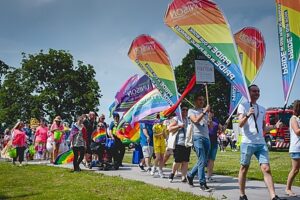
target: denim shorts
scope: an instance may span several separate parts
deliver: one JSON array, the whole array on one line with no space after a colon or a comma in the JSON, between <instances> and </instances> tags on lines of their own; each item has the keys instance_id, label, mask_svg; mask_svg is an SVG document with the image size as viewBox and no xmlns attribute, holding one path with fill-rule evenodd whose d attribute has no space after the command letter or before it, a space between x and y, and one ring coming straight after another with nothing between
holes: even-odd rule
<instances>
[{"instance_id":1,"label":"denim shorts","mask_svg":"<svg viewBox=\"0 0 300 200\"><path fill-rule=\"evenodd\" d=\"M253 154L255 155L260 165L261 164L269 164L269 154L268 149L266 144L254 144L242 143L240 147L241 155L240 161L241 165L245 166L249 166L250 164L251 158Z\"/></svg>"},{"instance_id":2,"label":"denim shorts","mask_svg":"<svg viewBox=\"0 0 300 200\"><path fill-rule=\"evenodd\" d=\"M300 152L291 152L290 155L291 159L300 159Z\"/></svg>"},{"instance_id":3,"label":"denim shorts","mask_svg":"<svg viewBox=\"0 0 300 200\"><path fill-rule=\"evenodd\" d=\"M215 144L211 143L210 151L209 152L208 156L208 160L213 160L213 162L216 158L216 156L218 149L218 145L216 142Z\"/></svg>"}]
</instances>

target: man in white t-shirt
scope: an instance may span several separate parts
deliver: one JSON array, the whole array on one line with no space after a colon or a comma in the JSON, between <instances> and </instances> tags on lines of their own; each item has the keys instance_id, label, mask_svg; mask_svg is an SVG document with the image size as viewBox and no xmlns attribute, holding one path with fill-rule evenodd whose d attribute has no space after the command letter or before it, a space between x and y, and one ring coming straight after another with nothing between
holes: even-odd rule
<instances>
[{"instance_id":1,"label":"man in white t-shirt","mask_svg":"<svg viewBox=\"0 0 300 200\"><path fill-rule=\"evenodd\" d=\"M264 176L264 180L266 185L267 186L272 200L281 200L275 193L274 185L271 173L269 162L269 156L268 151L263 134L263 131L269 132L270 130L281 127L283 125L279 120L276 125L266 126L265 121L265 108L261 106L256 103L260 96L260 91L257 85L250 85L248 88L250 93L251 103L247 102L239 105L238 109L239 125L241 127L242 135L242 140L240 149L241 151L241 159L240 161L241 165L239 173L240 200L247 200L247 196L245 194L245 190L246 176L249 168L252 155L254 154L258 160L260 165L261 170Z\"/></svg>"}]
</instances>

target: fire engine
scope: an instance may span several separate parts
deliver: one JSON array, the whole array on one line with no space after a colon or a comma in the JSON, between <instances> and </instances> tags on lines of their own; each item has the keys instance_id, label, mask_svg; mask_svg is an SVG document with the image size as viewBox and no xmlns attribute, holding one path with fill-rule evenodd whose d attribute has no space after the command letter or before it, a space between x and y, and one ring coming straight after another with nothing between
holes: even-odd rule
<instances>
[{"instance_id":1,"label":"fire engine","mask_svg":"<svg viewBox=\"0 0 300 200\"><path fill-rule=\"evenodd\" d=\"M279 119L283 124L282 128L278 129L274 129L269 132L265 132L264 135L266 141L267 147L268 145L269 150L280 149L284 149L289 148L290 143L289 122L290 119L293 114L293 110L287 110L283 111L282 109L268 109L266 112L265 121L267 126L270 125L275 125Z\"/></svg>"}]
</instances>

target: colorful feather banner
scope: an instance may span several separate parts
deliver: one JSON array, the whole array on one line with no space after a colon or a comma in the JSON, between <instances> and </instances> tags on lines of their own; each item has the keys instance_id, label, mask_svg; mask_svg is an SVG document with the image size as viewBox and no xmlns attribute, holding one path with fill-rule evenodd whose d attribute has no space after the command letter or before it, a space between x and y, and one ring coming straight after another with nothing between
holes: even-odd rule
<instances>
[{"instance_id":1,"label":"colorful feather banner","mask_svg":"<svg viewBox=\"0 0 300 200\"><path fill-rule=\"evenodd\" d=\"M299 63L300 53L300 22L299 24L300 18L300 0L276 0L277 15L277 19L279 42L280 53L281 69L283 86L285 105L286 107L290 93L295 77Z\"/></svg>"},{"instance_id":2,"label":"colorful feather banner","mask_svg":"<svg viewBox=\"0 0 300 200\"><path fill-rule=\"evenodd\" d=\"M247 84L247 86L251 85L255 80L258 74L262 67L265 58L266 52L266 47L264 39L260 31L252 27L246 27L241 30L234 35L235 40L242 63L243 70ZM229 112L229 116L231 116L241 101L242 97L241 93L237 90L235 86L231 85L231 95Z\"/></svg>"},{"instance_id":3,"label":"colorful feather banner","mask_svg":"<svg viewBox=\"0 0 300 200\"><path fill-rule=\"evenodd\" d=\"M150 78L152 82L159 91L164 99L167 101L170 106L174 105L178 99L178 95L175 77L173 69L168 55L166 51L161 44L151 37L147 35L141 35L134 39L129 50L128 55L131 60L137 64L146 75ZM181 113L179 109L176 112L181 119Z\"/></svg>"},{"instance_id":4,"label":"colorful feather banner","mask_svg":"<svg viewBox=\"0 0 300 200\"><path fill-rule=\"evenodd\" d=\"M230 83L236 87L247 100L250 100L249 94L239 58L237 54L235 43L232 36L230 28L225 18L219 8L214 2L206 0L174 0L167 9L164 21L170 28L189 44L202 52L215 67Z\"/></svg>"}]
</instances>

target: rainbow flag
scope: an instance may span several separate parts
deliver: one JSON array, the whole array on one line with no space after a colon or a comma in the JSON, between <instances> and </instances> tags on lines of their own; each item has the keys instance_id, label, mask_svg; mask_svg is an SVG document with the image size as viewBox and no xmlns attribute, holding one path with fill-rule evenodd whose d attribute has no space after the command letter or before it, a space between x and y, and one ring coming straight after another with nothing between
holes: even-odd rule
<instances>
[{"instance_id":1,"label":"rainbow flag","mask_svg":"<svg viewBox=\"0 0 300 200\"><path fill-rule=\"evenodd\" d=\"M128 110L131 106L146 94L152 90L153 90L153 86L150 79L145 75L141 77L137 75L133 75L135 76L130 77L122 86L120 90L116 93L115 100L108 110L110 110L110 114L111 116L113 112L124 112Z\"/></svg>"},{"instance_id":2,"label":"rainbow flag","mask_svg":"<svg viewBox=\"0 0 300 200\"><path fill-rule=\"evenodd\" d=\"M234 35L235 41L237 45L240 58L242 62L242 67L245 77L248 86L252 84L255 80L258 74L262 67L263 62L265 58L266 52L266 47L264 39L260 31L252 27L246 27L239 31ZM229 111L229 116L231 116L239 104L242 100L242 95L233 84L231 87L231 95Z\"/></svg>"},{"instance_id":3,"label":"rainbow flag","mask_svg":"<svg viewBox=\"0 0 300 200\"><path fill-rule=\"evenodd\" d=\"M104 128L99 128L101 129L94 131L96 132L93 132L92 136L92 140L95 142L104 142L106 139L106 129Z\"/></svg>"},{"instance_id":4,"label":"rainbow flag","mask_svg":"<svg viewBox=\"0 0 300 200\"><path fill-rule=\"evenodd\" d=\"M300 0L276 0L277 15L277 19L279 42L280 57L281 65L281 69L283 86L285 105L286 107L290 93L295 77L299 63L300 53Z\"/></svg>"},{"instance_id":5,"label":"rainbow flag","mask_svg":"<svg viewBox=\"0 0 300 200\"><path fill-rule=\"evenodd\" d=\"M171 106L167 103L158 90L159 89L155 89L153 90L147 94L130 108L123 116L118 125L117 129L120 129L126 123L130 123L128 124L134 125L135 122L138 122L150 115L158 113L170 107Z\"/></svg>"},{"instance_id":6,"label":"rainbow flag","mask_svg":"<svg viewBox=\"0 0 300 200\"><path fill-rule=\"evenodd\" d=\"M122 128L118 130L117 131L117 136L122 142L122 143L127 145L131 143L138 143L140 138L140 127L139 123L134 123L134 125L133 126L129 124L125 127L127 128Z\"/></svg>"},{"instance_id":7,"label":"rainbow flag","mask_svg":"<svg viewBox=\"0 0 300 200\"><path fill-rule=\"evenodd\" d=\"M141 35L134 39L130 47L128 54L129 58L140 67L143 72L150 78L152 82L162 95L163 98L167 101L170 106L174 105L178 99L178 95L175 76L169 57L166 51L162 45L149 35ZM181 119L181 113L180 109L177 109L176 112Z\"/></svg>"},{"instance_id":8,"label":"rainbow flag","mask_svg":"<svg viewBox=\"0 0 300 200\"><path fill-rule=\"evenodd\" d=\"M57 165L62 164L66 164L72 162L73 162L74 158L73 150L71 149L67 150L69 151L64 152L59 155L58 156L55 161L54 164Z\"/></svg>"},{"instance_id":9,"label":"rainbow flag","mask_svg":"<svg viewBox=\"0 0 300 200\"><path fill-rule=\"evenodd\" d=\"M244 75L233 37L229 26L226 19L219 8L214 2L206 0L173 0L167 9L164 21L171 29L190 45L202 52L215 67L230 83L236 87L247 100L250 100L249 94Z\"/></svg>"}]
</instances>

